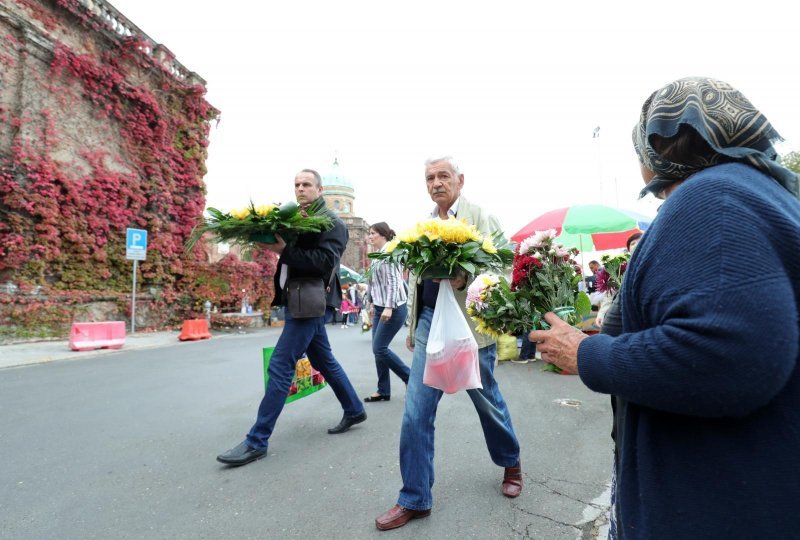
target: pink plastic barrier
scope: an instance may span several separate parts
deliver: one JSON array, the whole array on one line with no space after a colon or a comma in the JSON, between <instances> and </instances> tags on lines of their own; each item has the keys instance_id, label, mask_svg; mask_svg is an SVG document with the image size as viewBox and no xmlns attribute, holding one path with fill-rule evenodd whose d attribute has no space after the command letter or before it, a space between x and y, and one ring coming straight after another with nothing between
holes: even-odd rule
<instances>
[{"instance_id":1,"label":"pink plastic barrier","mask_svg":"<svg viewBox=\"0 0 800 540\"><path fill-rule=\"evenodd\" d=\"M70 349L76 351L86 351L100 348L121 349L124 345L126 333L124 321L107 321L109 322L73 323L71 328L69 344Z\"/></svg>"}]
</instances>

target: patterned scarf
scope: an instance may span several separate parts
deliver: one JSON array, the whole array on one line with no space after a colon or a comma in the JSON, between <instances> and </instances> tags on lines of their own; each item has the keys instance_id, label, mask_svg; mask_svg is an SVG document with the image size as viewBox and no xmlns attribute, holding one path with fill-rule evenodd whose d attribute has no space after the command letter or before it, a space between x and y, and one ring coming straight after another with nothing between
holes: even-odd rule
<instances>
[{"instance_id":1,"label":"patterned scarf","mask_svg":"<svg viewBox=\"0 0 800 540\"><path fill-rule=\"evenodd\" d=\"M671 83L651 95L643 105L640 121L633 130L633 143L641 163L657 175L640 193L641 198L649 192L657 194L674 182L682 180L704 168L721 163L736 162L748 164L774 179L796 197L800 197L800 182L798 175L778 164L773 142L783 140L763 114L756 109L741 93L726 83L708 78L684 78ZM680 126L685 124L693 128L712 149L713 155L697 166L671 162L657 153L650 143L650 136L655 135L668 138L677 134Z\"/></svg>"}]
</instances>

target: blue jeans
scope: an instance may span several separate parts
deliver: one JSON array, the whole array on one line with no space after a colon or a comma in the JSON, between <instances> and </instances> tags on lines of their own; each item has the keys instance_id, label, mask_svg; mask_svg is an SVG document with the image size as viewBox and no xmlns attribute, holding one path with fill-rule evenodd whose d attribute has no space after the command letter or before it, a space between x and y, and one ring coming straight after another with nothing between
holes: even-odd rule
<instances>
[{"instance_id":1,"label":"blue jeans","mask_svg":"<svg viewBox=\"0 0 800 540\"><path fill-rule=\"evenodd\" d=\"M400 466L403 484L397 503L404 507L416 510L425 510L432 507L432 488L434 481L434 428L436 409L444 392L424 385L422 381L426 358L425 351L433 313L433 309L424 307L419 319L415 335L415 346L403 417L400 441ZM502 467L513 467L519 462L519 444L511 422L510 413L497 385L493 372L497 347L493 344L479 349L480 371L483 389L467 390L479 416L489 454L495 464Z\"/></svg>"},{"instance_id":2,"label":"blue jeans","mask_svg":"<svg viewBox=\"0 0 800 540\"><path fill-rule=\"evenodd\" d=\"M390 370L396 374L404 383L408 382L410 370L406 364L395 353L389 349L389 345L398 332L403 327L407 314L407 306L403 304L393 309L390 319L386 322L380 322L380 316L385 308L381 306L374 306L372 333L372 345L376 366L378 378L377 392L382 395L387 396L391 395Z\"/></svg>"},{"instance_id":3,"label":"blue jeans","mask_svg":"<svg viewBox=\"0 0 800 540\"><path fill-rule=\"evenodd\" d=\"M311 319L293 319L285 309L285 325L276 345L269 363L268 372L269 378L264 396L259 407L256 421L246 437L247 444L254 449L265 449L279 415L283 409L295 369L296 361L305 354L313 367L321 373L339 400L346 416L355 416L364 412L364 408L346 374L332 353L325 327L325 323L331 320L334 312L333 308L328 307L325 316Z\"/></svg>"}]
</instances>

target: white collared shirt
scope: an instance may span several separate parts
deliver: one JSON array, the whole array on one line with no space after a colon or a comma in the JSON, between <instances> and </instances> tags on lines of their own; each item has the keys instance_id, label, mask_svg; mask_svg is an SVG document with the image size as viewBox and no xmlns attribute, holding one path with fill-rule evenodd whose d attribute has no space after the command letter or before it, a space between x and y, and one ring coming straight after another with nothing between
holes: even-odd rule
<instances>
[{"instance_id":1,"label":"white collared shirt","mask_svg":"<svg viewBox=\"0 0 800 540\"><path fill-rule=\"evenodd\" d=\"M456 217L460 200L460 196L451 206L448 210L447 217L453 216L451 217ZM436 218L439 214L439 207L435 206L431 213L431 218Z\"/></svg>"}]
</instances>

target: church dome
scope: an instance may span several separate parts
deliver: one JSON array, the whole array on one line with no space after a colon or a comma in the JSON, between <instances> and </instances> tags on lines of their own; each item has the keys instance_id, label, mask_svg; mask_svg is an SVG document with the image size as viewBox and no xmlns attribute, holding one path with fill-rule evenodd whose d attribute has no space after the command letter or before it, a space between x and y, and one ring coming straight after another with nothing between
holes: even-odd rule
<instances>
[{"instance_id":1,"label":"church dome","mask_svg":"<svg viewBox=\"0 0 800 540\"><path fill-rule=\"evenodd\" d=\"M342 175L338 162L338 158L335 158L334 162L329 172L322 177L322 187L341 187L348 188L352 190L353 186L349 179L348 179Z\"/></svg>"}]
</instances>

